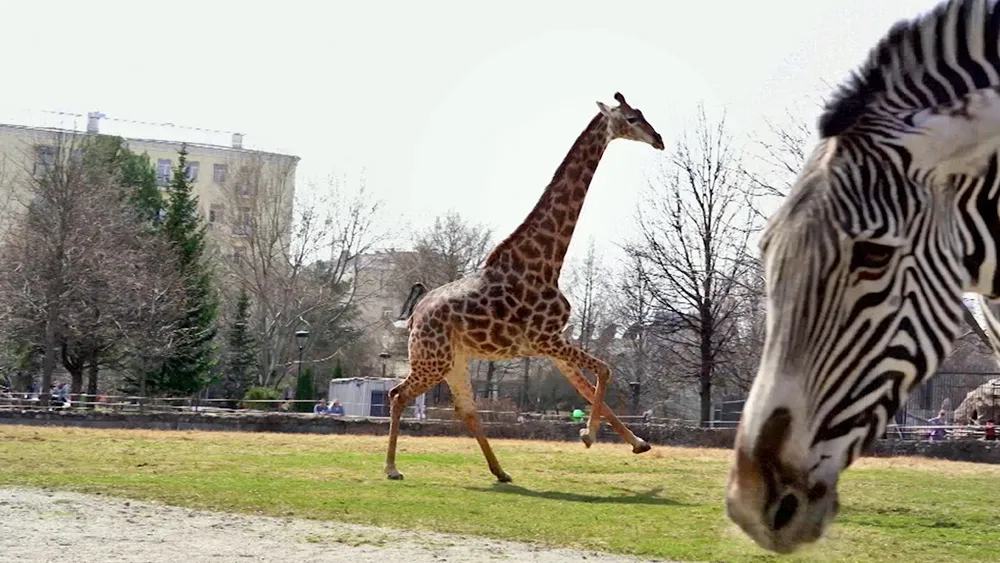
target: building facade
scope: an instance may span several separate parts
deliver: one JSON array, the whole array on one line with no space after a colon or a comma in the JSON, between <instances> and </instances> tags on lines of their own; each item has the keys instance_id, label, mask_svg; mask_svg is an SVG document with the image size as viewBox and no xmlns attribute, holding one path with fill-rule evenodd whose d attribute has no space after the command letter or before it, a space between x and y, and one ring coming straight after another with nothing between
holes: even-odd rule
<instances>
[{"instance_id":1,"label":"building facade","mask_svg":"<svg viewBox=\"0 0 1000 563\"><path fill-rule=\"evenodd\" d=\"M135 153L148 155L156 171L156 179L163 193L167 193L182 147L187 149L187 173L193 185L201 211L219 251L237 256L245 253L248 237L253 233L255 218L262 203L278 205L290 232L295 185L295 173L300 157L243 148L242 135L235 132L230 146L124 137L127 146ZM100 134L97 115L91 114L86 132L67 129L0 124L0 198L7 220L24 207L24 188L30 184L31 176L40 177L54 162L56 144L63 142L77 142L86 137Z\"/></svg>"}]
</instances>

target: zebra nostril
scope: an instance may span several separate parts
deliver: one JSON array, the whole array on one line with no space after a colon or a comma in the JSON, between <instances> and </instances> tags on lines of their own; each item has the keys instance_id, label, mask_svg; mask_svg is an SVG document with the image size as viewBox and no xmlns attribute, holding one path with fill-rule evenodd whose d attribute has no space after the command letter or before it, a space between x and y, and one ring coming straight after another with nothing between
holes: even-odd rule
<instances>
[{"instance_id":1,"label":"zebra nostril","mask_svg":"<svg viewBox=\"0 0 1000 563\"><path fill-rule=\"evenodd\" d=\"M773 524L773 530L778 531L787 526L792 521L799 506L799 501L795 494L789 493L783 497L775 514Z\"/></svg>"}]
</instances>

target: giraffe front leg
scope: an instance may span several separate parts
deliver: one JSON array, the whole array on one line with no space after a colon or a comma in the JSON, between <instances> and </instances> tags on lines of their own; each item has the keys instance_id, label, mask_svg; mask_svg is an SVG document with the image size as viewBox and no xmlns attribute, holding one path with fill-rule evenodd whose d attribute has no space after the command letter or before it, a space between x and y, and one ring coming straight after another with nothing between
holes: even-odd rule
<instances>
[{"instance_id":1,"label":"giraffe front leg","mask_svg":"<svg viewBox=\"0 0 1000 563\"><path fill-rule=\"evenodd\" d=\"M475 405L473 391L464 365L459 370L457 365L447 379L452 395L457 416L464 421L468 429L478 442L492 474L502 483L512 482L511 476L502 469L481 427Z\"/></svg>"},{"instance_id":2,"label":"giraffe front leg","mask_svg":"<svg viewBox=\"0 0 1000 563\"><path fill-rule=\"evenodd\" d=\"M596 441L599 434L602 414L603 400L607 386L610 380L610 369L604 362L600 362L598 366L593 366L596 376L597 382L590 416L588 420L587 428L581 429L580 433L581 439L588 449Z\"/></svg>"},{"instance_id":3,"label":"giraffe front leg","mask_svg":"<svg viewBox=\"0 0 1000 563\"><path fill-rule=\"evenodd\" d=\"M596 440L599 432L601 416L606 417L613 428L623 439L633 447L633 453L639 454L650 450L649 443L635 436L624 424L620 422L613 412L603 401L607 386L610 381L610 369L606 363L564 340L560 340L547 354L557 367L570 381L574 386L592 405L591 415L588 421L588 426L580 431L581 441L589 448ZM581 371L583 369L589 369L595 372L597 381L596 387L586 380Z\"/></svg>"},{"instance_id":4,"label":"giraffe front leg","mask_svg":"<svg viewBox=\"0 0 1000 563\"><path fill-rule=\"evenodd\" d=\"M588 449L596 442L599 434L602 413L603 401L607 385L610 379L610 368L606 363L577 347L567 344L567 348L562 352L566 355L563 359L567 361L577 369L589 369L595 373L596 379L596 387L591 401L592 407L587 427L580 430L580 439Z\"/></svg>"},{"instance_id":5,"label":"giraffe front leg","mask_svg":"<svg viewBox=\"0 0 1000 563\"><path fill-rule=\"evenodd\" d=\"M385 470L388 480L402 480L403 476L396 468L395 461L400 421L401 416L407 405L411 401L431 388L435 381L432 377L414 378L414 372L411 366L411 375L399 385L389 391L390 401L390 431Z\"/></svg>"},{"instance_id":6,"label":"giraffe front leg","mask_svg":"<svg viewBox=\"0 0 1000 563\"><path fill-rule=\"evenodd\" d=\"M403 391L406 385L405 380L404 383L392 389L389 394L390 398L390 429L385 470L388 479L393 480L403 480L403 475L396 469L395 460L400 420L401 415L407 404L408 400Z\"/></svg>"},{"instance_id":7,"label":"giraffe front leg","mask_svg":"<svg viewBox=\"0 0 1000 563\"><path fill-rule=\"evenodd\" d=\"M605 402L602 406L602 414L619 436L633 448L633 453L638 454L651 450L650 445L644 440L634 435L625 424L621 422L609 406ZM588 381L580 370L562 360L552 360L557 368L586 400L592 404L595 399L595 386Z\"/></svg>"}]
</instances>

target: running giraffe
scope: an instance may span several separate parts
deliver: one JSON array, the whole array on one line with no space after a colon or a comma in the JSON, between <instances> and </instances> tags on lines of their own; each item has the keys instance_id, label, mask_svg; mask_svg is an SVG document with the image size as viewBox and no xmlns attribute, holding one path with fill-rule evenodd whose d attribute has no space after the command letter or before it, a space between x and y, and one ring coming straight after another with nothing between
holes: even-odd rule
<instances>
[{"instance_id":1,"label":"running giraffe","mask_svg":"<svg viewBox=\"0 0 1000 563\"><path fill-rule=\"evenodd\" d=\"M499 361L522 357L548 357L593 406L587 429L581 430L581 439L588 448L596 440L602 414L636 454L648 451L651 447L622 424L602 400L611 375L607 364L567 341L561 334L569 319L570 305L558 286L561 268L592 178L610 141L621 138L644 142L661 151L664 142L638 109L631 107L620 93L616 93L617 108L597 102L599 111L573 145L532 211L516 230L491 252L480 271L432 290L417 304L424 286L415 284L404 307L404 317L413 310L406 324L409 329L409 376L391 391L391 424L385 471L389 479L403 479L395 463L400 416L407 403L443 380L451 389L456 411L478 442L492 472L500 482L510 482L510 476L503 471L479 423L467 367L471 359ZM596 373L596 388L583 376L584 368Z\"/></svg>"}]
</instances>

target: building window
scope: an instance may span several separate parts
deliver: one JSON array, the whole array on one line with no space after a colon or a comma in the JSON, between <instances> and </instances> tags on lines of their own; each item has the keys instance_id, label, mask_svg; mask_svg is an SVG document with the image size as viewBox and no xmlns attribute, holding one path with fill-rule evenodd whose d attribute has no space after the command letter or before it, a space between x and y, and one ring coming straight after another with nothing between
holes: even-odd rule
<instances>
[{"instance_id":1,"label":"building window","mask_svg":"<svg viewBox=\"0 0 1000 563\"><path fill-rule=\"evenodd\" d=\"M167 185L170 181L172 164L170 159L158 159L156 171L156 176L157 184L162 186Z\"/></svg>"},{"instance_id":2,"label":"building window","mask_svg":"<svg viewBox=\"0 0 1000 563\"><path fill-rule=\"evenodd\" d=\"M246 261L246 248L238 247L233 249L232 257L233 263L237 265L243 265Z\"/></svg>"},{"instance_id":3,"label":"building window","mask_svg":"<svg viewBox=\"0 0 1000 563\"><path fill-rule=\"evenodd\" d=\"M217 183L223 183L226 181L228 170L228 166L225 164L213 164L213 180Z\"/></svg>"},{"instance_id":4,"label":"building window","mask_svg":"<svg viewBox=\"0 0 1000 563\"><path fill-rule=\"evenodd\" d=\"M37 154L37 159L34 165L33 174L37 179L45 176L53 171L56 163L57 148L53 146L39 146L36 148Z\"/></svg>"},{"instance_id":5,"label":"building window","mask_svg":"<svg viewBox=\"0 0 1000 563\"><path fill-rule=\"evenodd\" d=\"M252 186L244 182L235 187L236 194L240 197L248 198L253 196L254 191Z\"/></svg>"},{"instance_id":6,"label":"building window","mask_svg":"<svg viewBox=\"0 0 1000 563\"><path fill-rule=\"evenodd\" d=\"M193 182L197 181L199 176L200 164L197 160L192 162L187 162L187 169L186 174L189 181Z\"/></svg>"},{"instance_id":7,"label":"building window","mask_svg":"<svg viewBox=\"0 0 1000 563\"><path fill-rule=\"evenodd\" d=\"M237 236L247 236L251 233L252 225L252 219L250 207L240 207L237 212L237 217L232 229L233 234Z\"/></svg>"},{"instance_id":8,"label":"building window","mask_svg":"<svg viewBox=\"0 0 1000 563\"><path fill-rule=\"evenodd\" d=\"M223 218L223 206L220 204L212 204L209 209L208 220L209 224L212 225L222 222Z\"/></svg>"}]
</instances>

